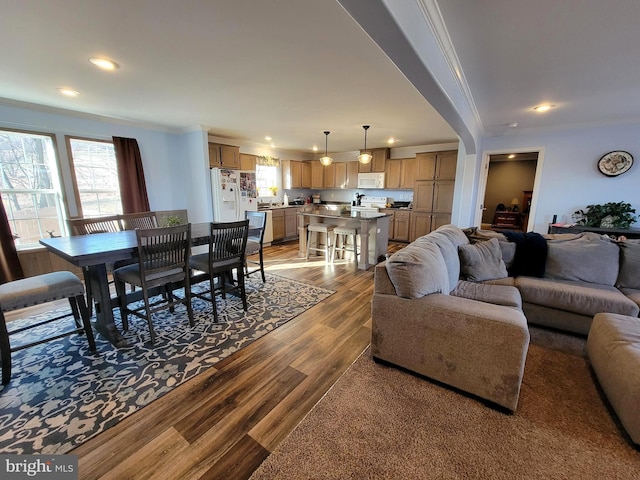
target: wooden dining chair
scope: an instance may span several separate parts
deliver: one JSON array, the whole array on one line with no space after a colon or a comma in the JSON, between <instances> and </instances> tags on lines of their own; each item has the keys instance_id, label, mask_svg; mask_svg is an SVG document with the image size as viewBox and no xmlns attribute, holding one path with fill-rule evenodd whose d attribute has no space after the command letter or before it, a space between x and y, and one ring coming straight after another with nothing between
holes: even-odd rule
<instances>
[{"instance_id":1,"label":"wooden dining chair","mask_svg":"<svg viewBox=\"0 0 640 480\"><path fill-rule=\"evenodd\" d=\"M10 382L12 368L11 353L46 342L76 333L82 333L86 335L90 350L95 352L96 348L89 314L84 297L85 290L81 281L72 273L68 271L59 271L8 282L0 285L0 360L2 364L2 385ZM21 326L9 329L5 321L4 312L12 311L56 301L65 298L69 300L71 312L37 321L21 322ZM40 336L27 337L18 344L11 345L10 336L47 324L57 321L72 315L76 323L70 328L60 325L60 330L45 338Z\"/></svg>"},{"instance_id":2,"label":"wooden dining chair","mask_svg":"<svg viewBox=\"0 0 640 480\"><path fill-rule=\"evenodd\" d=\"M110 216L78 218L73 218L68 220L68 224L70 228L71 235L75 236L102 233L118 232L123 230L122 218L118 215L112 215ZM91 283L89 279L89 271L88 267L83 267L83 274L86 292L87 305L91 317L93 313L93 293ZM109 271L113 271L113 265L108 265L107 268Z\"/></svg>"},{"instance_id":3,"label":"wooden dining chair","mask_svg":"<svg viewBox=\"0 0 640 480\"><path fill-rule=\"evenodd\" d=\"M261 272L262 281L265 282L266 280L264 268L263 245L267 215L267 212L245 211L245 217L249 222L249 230L246 249L245 250L245 275L248 276L257 272ZM258 266L250 270L248 265ZM252 258L257 255L259 259Z\"/></svg>"},{"instance_id":4,"label":"wooden dining chair","mask_svg":"<svg viewBox=\"0 0 640 480\"><path fill-rule=\"evenodd\" d=\"M150 229L136 229L138 251L138 262L114 270L114 279L119 300L123 329L128 330L128 315L130 314L146 320L150 331L151 341L154 345L156 337L153 327L152 314L162 309L173 309L176 304L186 305L190 326L194 325L191 297L189 258L191 243L191 224ZM130 299L126 293L125 284L133 285L141 288L145 305L130 307L138 299ZM173 289L177 285L184 287L184 298L174 296ZM157 293L165 294L155 299Z\"/></svg>"},{"instance_id":5,"label":"wooden dining chair","mask_svg":"<svg viewBox=\"0 0 640 480\"><path fill-rule=\"evenodd\" d=\"M156 212L140 212L138 213L124 214L120 216L122 221L123 230L147 229L159 227Z\"/></svg>"},{"instance_id":6,"label":"wooden dining chair","mask_svg":"<svg viewBox=\"0 0 640 480\"><path fill-rule=\"evenodd\" d=\"M216 293L220 293L225 299L228 292L237 295L242 299L243 310L247 311L247 302L245 286L244 261L248 234L249 220L244 220L235 222L219 223L211 223L208 253L198 254L191 256L189 263L191 269L205 273L202 275L194 275L192 283L197 283L207 280L209 281L209 290L192 295L212 302L214 322L218 323L219 319L215 301ZM237 278L234 281L234 270Z\"/></svg>"}]
</instances>

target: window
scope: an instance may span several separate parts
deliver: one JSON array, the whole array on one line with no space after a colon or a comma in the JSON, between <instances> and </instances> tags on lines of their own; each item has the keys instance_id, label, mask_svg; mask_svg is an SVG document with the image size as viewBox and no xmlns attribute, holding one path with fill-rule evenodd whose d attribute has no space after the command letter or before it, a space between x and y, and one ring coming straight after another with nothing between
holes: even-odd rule
<instances>
[{"instance_id":1,"label":"window","mask_svg":"<svg viewBox=\"0 0 640 480\"><path fill-rule=\"evenodd\" d=\"M11 229L16 237L16 247L37 244L39 239L51 235L59 236L65 233L62 196L56 160L53 136L24 132L0 130L0 191Z\"/></svg>"},{"instance_id":2,"label":"window","mask_svg":"<svg viewBox=\"0 0 640 480\"><path fill-rule=\"evenodd\" d=\"M78 203L79 216L92 217L121 214L122 208L117 171L117 166L114 147L112 142L67 137Z\"/></svg>"},{"instance_id":3,"label":"window","mask_svg":"<svg viewBox=\"0 0 640 480\"><path fill-rule=\"evenodd\" d=\"M273 197L277 196L278 185L277 180L278 172L278 168L274 166L256 165L256 180L258 191L258 196L263 197Z\"/></svg>"}]
</instances>

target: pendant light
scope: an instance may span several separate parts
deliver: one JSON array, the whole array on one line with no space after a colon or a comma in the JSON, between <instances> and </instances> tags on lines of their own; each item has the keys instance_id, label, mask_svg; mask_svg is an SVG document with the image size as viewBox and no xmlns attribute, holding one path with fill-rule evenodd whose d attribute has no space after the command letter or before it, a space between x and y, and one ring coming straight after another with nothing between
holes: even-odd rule
<instances>
[{"instance_id":1,"label":"pendant light","mask_svg":"<svg viewBox=\"0 0 640 480\"><path fill-rule=\"evenodd\" d=\"M328 156L327 150L328 142L328 136L330 133L330 131L324 131L325 137L325 156L321 157L320 161L322 165L327 166L331 164L333 160L332 158Z\"/></svg>"},{"instance_id":2,"label":"pendant light","mask_svg":"<svg viewBox=\"0 0 640 480\"><path fill-rule=\"evenodd\" d=\"M363 128L365 132L365 136L364 149L360 155L358 157L358 161L363 164L367 164L371 162L372 158L372 155L366 151L366 147L367 131L370 127L369 125L364 125Z\"/></svg>"}]
</instances>

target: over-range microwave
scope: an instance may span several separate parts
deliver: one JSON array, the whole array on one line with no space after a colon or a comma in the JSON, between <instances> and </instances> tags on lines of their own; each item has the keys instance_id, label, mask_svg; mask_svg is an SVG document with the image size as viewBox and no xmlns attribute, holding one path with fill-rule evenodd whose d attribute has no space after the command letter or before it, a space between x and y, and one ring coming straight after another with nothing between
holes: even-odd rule
<instances>
[{"instance_id":1,"label":"over-range microwave","mask_svg":"<svg viewBox=\"0 0 640 480\"><path fill-rule=\"evenodd\" d=\"M359 173L358 176L358 185L357 185L359 189L385 189L385 173Z\"/></svg>"}]
</instances>

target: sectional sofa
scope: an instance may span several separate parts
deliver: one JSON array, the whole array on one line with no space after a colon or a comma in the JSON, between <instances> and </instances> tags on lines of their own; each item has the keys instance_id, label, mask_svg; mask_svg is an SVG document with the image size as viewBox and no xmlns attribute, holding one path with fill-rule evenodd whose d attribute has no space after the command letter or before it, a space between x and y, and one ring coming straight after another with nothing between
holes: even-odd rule
<instances>
[{"instance_id":1,"label":"sectional sofa","mask_svg":"<svg viewBox=\"0 0 640 480\"><path fill-rule=\"evenodd\" d=\"M587 335L594 315L602 311L637 318L640 310L640 243L632 241L619 243L593 233L546 236L544 240L545 251L527 250L519 243L507 241L505 235L473 229L464 231L452 225L446 225L418 239L376 266L372 304L372 334L371 349L373 358L403 367L482 398L510 410L516 409L529 340L528 323L535 323ZM521 269L513 277L514 267Z\"/></svg>"}]
</instances>

